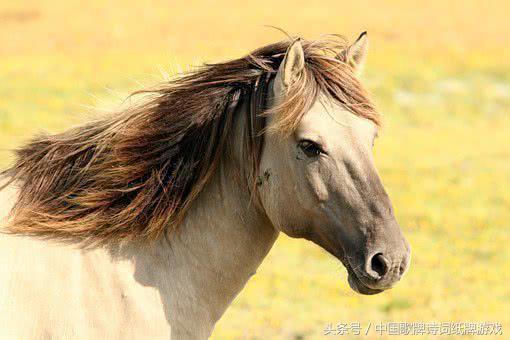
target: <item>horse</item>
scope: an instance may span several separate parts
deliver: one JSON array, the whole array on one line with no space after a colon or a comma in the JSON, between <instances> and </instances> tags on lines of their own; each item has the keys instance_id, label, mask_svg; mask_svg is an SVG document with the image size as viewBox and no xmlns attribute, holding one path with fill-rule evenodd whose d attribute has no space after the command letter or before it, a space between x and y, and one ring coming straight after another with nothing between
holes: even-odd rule
<instances>
[{"instance_id":1,"label":"horse","mask_svg":"<svg viewBox=\"0 0 510 340\"><path fill-rule=\"evenodd\" d=\"M139 99L113 113L57 134L40 134L16 150L14 165L2 172L0 203L0 335L1 339L136 339L143 338L202 339L210 336L218 320L255 272L281 233L313 242L338 259L347 270L349 286L358 293L371 295L393 287L408 268L411 249L395 218L392 204L377 172L371 151L382 119L358 78L368 51L368 36L364 33L352 45L339 35L312 40L293 37L259 48L241 58L207 65L176 76L160 85L134 93Z\"/></svg>"}]
</instances>

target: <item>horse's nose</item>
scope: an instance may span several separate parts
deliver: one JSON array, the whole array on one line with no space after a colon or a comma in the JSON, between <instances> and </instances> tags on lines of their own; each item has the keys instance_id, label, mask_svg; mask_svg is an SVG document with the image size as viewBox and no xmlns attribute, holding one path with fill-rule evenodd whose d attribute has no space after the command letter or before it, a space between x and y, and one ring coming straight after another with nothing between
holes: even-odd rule
<instances>
[{"instance_id":1,"label":"horse's nose","mask_svg":"<svg viewBox=\"0 0 510 340\"><path fill-rule=\"evenodd\" d=\"M381 253L377 253L366 261L366 272L372 279L377 280L383 277L388 273L390 266L388 259Z\"/></svg>"},{"instance_id":2,"label":"horse's nose","mask_svg":"<svg viewBox=\"0 0 510 340\"><path fill-rule=\"evenodd\" d=\"M398 281L407 268L407 256L393 260L394 261L390 260L390 257L380 252L377 252L366 260L365 270L369 277L383 284L384 282L391 283Z\"/></svg>"}]
</instances>

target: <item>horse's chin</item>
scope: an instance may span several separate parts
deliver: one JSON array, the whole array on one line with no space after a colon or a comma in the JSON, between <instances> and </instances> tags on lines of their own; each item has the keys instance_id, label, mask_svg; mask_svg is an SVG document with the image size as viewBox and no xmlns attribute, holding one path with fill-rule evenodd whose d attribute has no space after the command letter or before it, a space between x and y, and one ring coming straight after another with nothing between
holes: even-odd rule
<instances>
[{"instance_id":1,"label":"horse's chin","mask_svg":"<svg viewBox=\"0 0 510 340\"><path fill-rule=\"evenodd\" d=\"M384 291L386 289L381 289L373 288L369 287L362 282L357 276L355 272L348 261L345 261L344 264L347 270L348 274L348 282L351 289L360 294L367 295L373 295L378 294Z\"/></svg>"},{"instance_id":2,"label":"horse's chin","mask_svg":"<svg viewBox=\"0 0 510 340\"><path fill-rule=\"evenodd\" d=\"M353 273L349 273L348 276L348 282L351 289L358 293L365 295L374 295L380 293L384 291L383 289L373 289L364 285Z\"/></svg>"}]
</instances>

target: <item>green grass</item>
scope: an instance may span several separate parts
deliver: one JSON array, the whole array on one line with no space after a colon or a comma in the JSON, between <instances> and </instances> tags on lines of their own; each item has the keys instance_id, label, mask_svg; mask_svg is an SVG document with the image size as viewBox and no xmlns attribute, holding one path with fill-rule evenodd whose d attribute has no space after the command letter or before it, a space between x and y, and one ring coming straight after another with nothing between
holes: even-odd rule
<instances>
[{"instance_id":1,"label":"green grass","mask_svg":"<svg viewBox=\"0 0 510 340\"><path fill-rule=\"evenodd\" d=\"M117 7L95 1L79 13L53 0L47 0L44 7L35 2L18 5L0 3L0 32L10 37L0 48L0 165L5 168L12 160L12 154L4 150L15 147L41 129L59 131L87 119L91 111L84 106L112 106L120 103L128 92L159 80L159 70L172 70L177 62L182 65L237 56L281 36L259 27L263 24L276 24L295 32L314 37L320 32L352 33L368 27L373 44L364 80L384 116L384 126L376 143L375 154L381 176L393 201L398 219L413 248L412 265L402 282L391 291L371 297L358 295L348 288L345 271L339 262L314 245L305 241L281 237L255 276L240 294L219 323L214 333L216 339L245 338L322 338L322 331L328 323L359 322L364 326L381 322L484 321L502 323L505 334L510 332L510 250L510 73L509 50L502 39L510 33L504 14L509 4L495 1L451 2L433 1L419 9L408 2L397 1L398 5L372 8L356 2L348 5L346 22L341 21L343 10L338 3L290 12L285 2L275 4L271 11L232 3L215 6L194 5L176 4L172 11L162 4L142 10L136 2ZM30 9L40 14L31 21L14 22L11 14ZM217 19L225 15L225 8L252 15L229 16L223 21ZM490 18L486 25L474 25L472 20ZM54 13L62 14L64 21L53 21ZM69 30L61 29L67 22Z\"/></svg>"}]
</instances>

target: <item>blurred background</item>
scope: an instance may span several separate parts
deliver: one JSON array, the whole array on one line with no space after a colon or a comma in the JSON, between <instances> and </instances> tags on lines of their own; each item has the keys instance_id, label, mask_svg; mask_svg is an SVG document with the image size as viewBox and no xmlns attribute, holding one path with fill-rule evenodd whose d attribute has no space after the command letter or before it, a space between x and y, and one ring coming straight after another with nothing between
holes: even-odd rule
<instances>
[{"instance_id":1,"label":"blurred background","mask_svg":"<svg viewBox=\"0 0 510 340\"><path fill-rule=\"evenodd\" d=\"M510 330L510 22L510 2L485 0L457 1L432 0L426 1L325 1L315 4L311 1L130 1L26 0L20 1L0 0L0 169L12 163L12 154L6 150L17 146L39 130L60 131L85 120L93 113L89 107L116 107L130 91L162 81L162 74L179 72L191 65L239 57L260 46L284 38L283 34L264 25L279 26L294 35L316 38L325 33L340 33L351 41L367 29L371 45L363 80L385 118L375 149L376 160L383 180L395 206L397 217L413 248L411 269L396 288L377 296L360 296L349 289L345 271L339 262L311 243L281 236L255 277L250 281L218 324L213 335L214 339L309 339L322 338L327 324L359 322L364 326L381 322L500 322L506 335ZM368 336L382 338L372 330Z\"/></svg>"}]
</instances>

